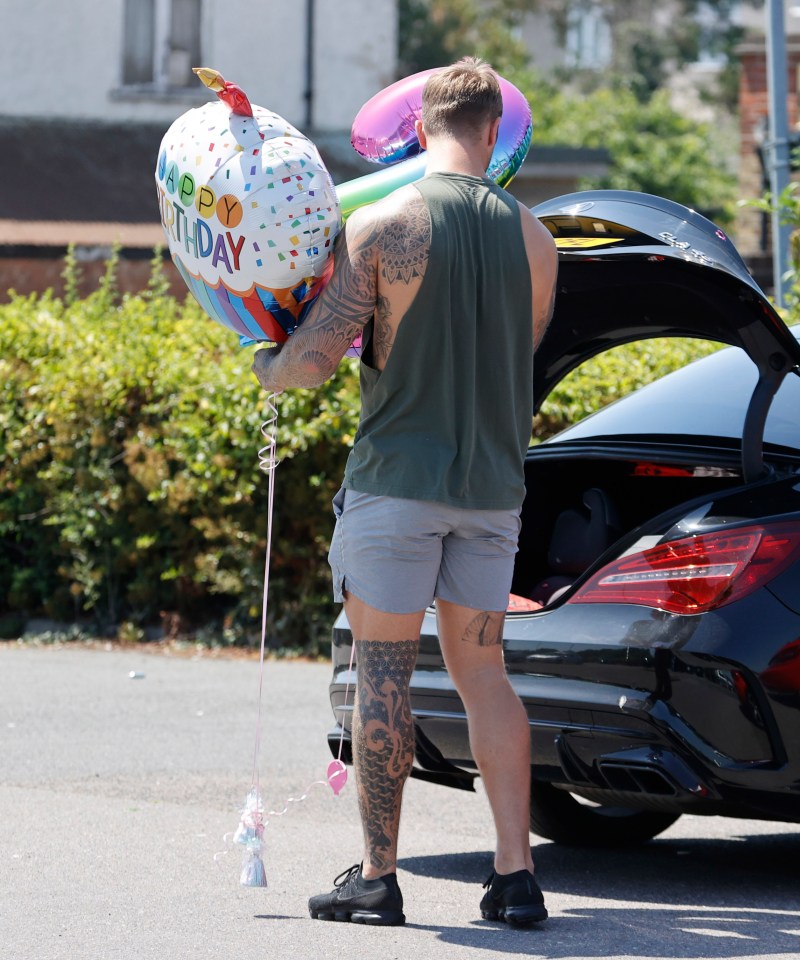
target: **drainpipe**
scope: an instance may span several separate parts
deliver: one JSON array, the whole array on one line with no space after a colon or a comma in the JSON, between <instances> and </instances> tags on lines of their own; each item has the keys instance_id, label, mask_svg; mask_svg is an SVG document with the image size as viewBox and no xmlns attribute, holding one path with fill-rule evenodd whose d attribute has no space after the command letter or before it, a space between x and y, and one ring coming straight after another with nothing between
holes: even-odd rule
<instances>
[{"instance_id":1,"label":"drainpipe","mask_svg":"<svg viewBox=\"0 0 800 960\"><path fill-rule=\"evenodd\" d=\"M784 10L783 0L768 0L767 41L767 71L769 114L769 131L766 155L770 180L770 189L773 206L777 201L779 196L789 183L789 157L787 91L787 67ZM788 254L791 229L789 225L782 224L779 212L774 210L772 216L772 236L774 299L779 307L785 305L789 282L783 277L789 268Z\"/></svg>"},{"instance_id":2,"label":"drainpipe","mask_svg":"<svg viewBox=\"0 0 800 960\"><path fill-rule=\"evenodd\" d=\"M304 127L305 134L313 130L314 108L314 34L315 0L306 0L306 24L305 47L305 85L304 98L306 103Z\"/></svg>"}]
</instances>

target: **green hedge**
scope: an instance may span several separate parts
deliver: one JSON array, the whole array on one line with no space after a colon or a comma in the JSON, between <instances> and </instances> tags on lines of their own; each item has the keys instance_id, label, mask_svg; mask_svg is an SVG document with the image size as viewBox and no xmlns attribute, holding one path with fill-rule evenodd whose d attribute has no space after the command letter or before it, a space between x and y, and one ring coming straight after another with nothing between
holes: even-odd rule
<instances>
[{"instance_id":1,"label":"green hedge","mask_svg":"<svg viewBox=\"0 0 800 960\"><path fill-rule=\"evenodd\" d=\"M0 635L14 635L16 625L35 615L95 626L96 630L140 637L145 626L162 624L171 632L195 631L215 642L256 644L259 640L269 481L257 465L267 399L250 372L252 349L241 349L234 335L210 320L191 299L181 303L166 295L158 268L148 291L118 299L114 287L114 257L99 290L79 301L73 263L67 264L65 296L14 296L0 311ZM357 422L358 391L355 361L348 361L319 391L290 391L279 398L278 457L269 625L270 644L319 653L327 647L333 614L327 553L332 524L330 502L339 484ZM626 347L618 360L599 359L570 386L560 388L544 410L537 431L540 437L688 358L691 349Z\"/></svg>"},{"instance_id":2,"label":"green hedge","mask_svg":"<svg viewBox=\"0 0 800 960\"><path fill-rule=\"evenodd\" d=\"M210 626L229 641L253 641L259 632L267 517L268 478L259 470L257 453L264 441L259 429L266 415L266 397L250 372L253 349L241 349L235 336L210 320L190 298L184 304L162 294L157 273L151 290L116 301L112 262L102 287L83 301L68 296L15 297L0 309L0 453L3 465L0 499L0 599L5 613L42 614L60 620L90 617L105 632L124 622L142 626L164 620L172 630ZM281 644L313 650L325 644L330 626L329 579L325 554L332 524L330 508L357 420L357 382L350 362L319 391L292 391L279 398L278 456L269 631Z\"/></svg>"}]
</instances>

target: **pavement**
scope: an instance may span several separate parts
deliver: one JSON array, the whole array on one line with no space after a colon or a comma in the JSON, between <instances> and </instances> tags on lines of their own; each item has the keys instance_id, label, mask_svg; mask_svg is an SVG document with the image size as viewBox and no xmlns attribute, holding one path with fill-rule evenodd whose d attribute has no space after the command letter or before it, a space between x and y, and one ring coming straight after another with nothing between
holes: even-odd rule
<instances>
[{"instance_id":1,"label":"pavement","mask_svg":"<svg viewBox=\"0 0 800 960\"><path fill-rule=\"evenodd\" d=\"M527 956L557 960L681 958L800 958L800 826L719 818L683 817L657 840L630 851L593 851L565 848L532 837L535 862L552 918L534 930L518 931L480 920L477 907L491 863L492 834L485 796L412 780L406 790L399 876L409 921L404 928L379 928L310 921L305 904L309 895L330 889L334 876L361 857L353 780L337 798L323 781L330 756L324 737L332 721L327 696L328 664L279 661L265 664L259 723L259 667L253 658L169 655L141 648L36 647L4 642L0 647L0 951L1 960L198 960L361 958L439 960ZM267 825L265 863L269 887L265 890L239 886L240 852L223 838L235 830L255 766L268 809L280 811L288 799L309 795ZM260 728L262 745L254 765L256 733Z\"/></svg>"}]
</instances>

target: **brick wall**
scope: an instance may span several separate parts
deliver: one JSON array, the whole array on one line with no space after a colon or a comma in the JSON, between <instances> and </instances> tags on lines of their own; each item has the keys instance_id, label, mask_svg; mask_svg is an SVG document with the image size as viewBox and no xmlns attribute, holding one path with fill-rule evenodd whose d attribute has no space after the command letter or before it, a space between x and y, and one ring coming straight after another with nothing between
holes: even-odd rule
<instances>
[{"instance_id":1,"label":"brick wall","mask_svg":"<svg viewBox=\"0 0 800 960\"><path fill-rule=\"evenodd\" d=\"M50 288L60 297L63 293L63 282L61 277L64 267L63 258L34 256L0 257L0 303L8 302L11 289L20 294L40 293ZM121 293L135 293L146 288L150 275L150 265L147 259L124 259L120 261L118 273L118 287ZM80 263L82 278L80 294L84 296L96 289L105 269L105 264L99 260ZM182 300L187 294L186 286L170 261L165 261L165 272L169 280L171 293Z\"/></svg>"},{"instance_id":2,"label":"brick wall","mask_svg":"<svg viewBox=\"0 0 800 960\"><path fill-rule=\"evenodd\" d=\"M739 197L743 200L760 198L764 190L764 175L757 148L760 138L767 139L768 97L766 53L765 41L744 42L739 49L741 65L739 96L740 130ZM736 226L736 239L738 248L763 286L772 286L769 218L758 211L744 207L738 211ZM800 67L800 42L796 40L787 43L787 102L789 129L796 129L798 122L798 71Z\"/></svg>"}]
</instances>

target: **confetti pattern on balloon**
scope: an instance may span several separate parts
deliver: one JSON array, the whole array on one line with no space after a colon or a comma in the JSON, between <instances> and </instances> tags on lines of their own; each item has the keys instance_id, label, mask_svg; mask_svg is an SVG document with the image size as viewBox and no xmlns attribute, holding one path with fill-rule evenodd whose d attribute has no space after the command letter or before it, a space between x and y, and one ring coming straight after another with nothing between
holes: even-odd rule
<instances>
[{"instance_id":1,"label":"confetti pattern on balloon","mask_svg":"<svg viewBox=\"0 0 800 960\"><path fill-rule=\"evenodd\" d=\"M331 274L333 242L342 222L335 186L314 144L279 115L251 103L239 88L223 80L216 72L202 67L195 72L218 94L219 100L186 112L171 125L161 142L155 176L162 224L175 265L195 298L212 318L239 334L243 341L284 342L302 321Z\"/></svg>"}]
</instances>

